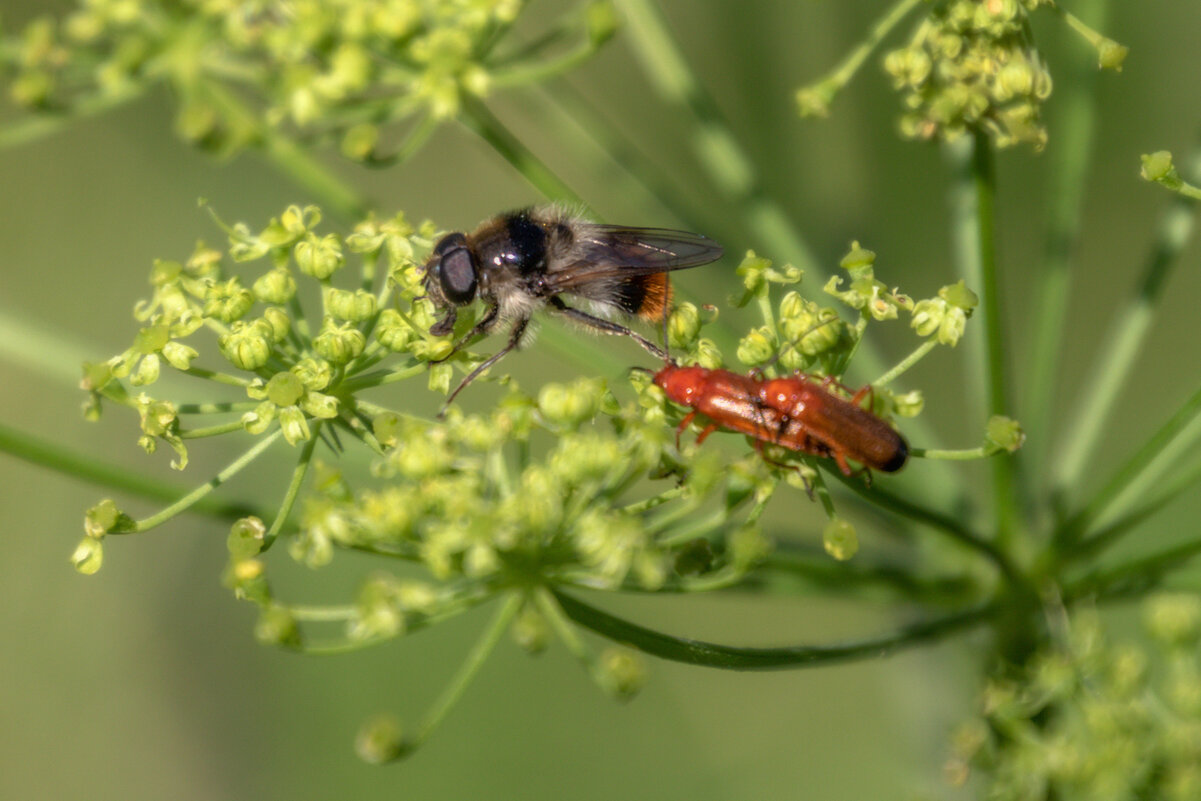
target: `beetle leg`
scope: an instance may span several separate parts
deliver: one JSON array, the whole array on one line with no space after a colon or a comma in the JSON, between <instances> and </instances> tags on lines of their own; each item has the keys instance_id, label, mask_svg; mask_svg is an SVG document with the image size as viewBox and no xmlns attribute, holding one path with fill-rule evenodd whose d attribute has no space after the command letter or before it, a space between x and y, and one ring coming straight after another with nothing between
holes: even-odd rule
<instances>
[{"instance_id":1,"label":"beetle leg","mask_svg":"<svg viewBox=\"0 0 1201 801\"><path fill-rule=\"evenodd\" d=\"M683 431L686 430L689 425L696 416L696 411L691 411L683 418L676 431L676 446L678 451L680 447L680 437Z\"/></svg>"},{"instance_id":2,"label":"beetle leg","mask_svg":"<svg viewBox=\"0 0 1201 801\"><path fill-rule=\"evenodd\" d=\"M698 435L696 442L700 446L708 436L720 427L715 423L711 423L703 429L700 435Z\"/></svg>"},{"instance_id":3,"label":"beetle leg","mask_svg":"<svg viewBox=\"0 0 1201 801\"><path fill-rule=\"evenodd\" d=\"M854 393L851 398L851 402L858 406L860 402L866 395L868 398L868 405L864 408L870 412L874 406L874 390L871 384L867 384Z\"/></svg>"}]
</instances>

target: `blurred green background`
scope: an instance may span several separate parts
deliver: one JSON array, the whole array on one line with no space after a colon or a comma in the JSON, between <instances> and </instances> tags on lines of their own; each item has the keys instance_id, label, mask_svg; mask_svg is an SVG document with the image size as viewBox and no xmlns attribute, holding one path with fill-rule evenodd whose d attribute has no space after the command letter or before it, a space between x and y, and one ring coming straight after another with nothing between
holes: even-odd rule
<instances>
[{"instance_id":1,"label":"blurred green background","mask_svg":"<svg viewBox=\"0 0 1201 801\"><path fill-rule=\"evenodd\" d=\"M254 613L220 586L226 525L191 517L139 538L109 542L102 572L79 577L67 563L87 507L108 493L0 455L0 610L0 798L185 799L271 797L572 799L903 798L918 790L943 794L939 773L948 731L974 701L972 640L849 666L768 674L737 674L652 662L649 686L629 705L610 702L558 647L533 660L505 642L432 741L408 762L382 769L365 765L352 753L353 734L365 718L384 710L414 721L437 694L489 615L486 610L366 653L326 658L299 657L260 647L252 637ZM8 346L22 333L5 329L0 345L0 420L138 471L168 473L166 453L147 458L136 446L136 421L112 408L99 426L80 419L76 364L122 351L135 330L130 311L154 258L184 258L197 238L222 239L195 201L206 197L225 219L261 225L289 204L313 201L253 154L220 164L184 146L172 134L169 98L160 93L133 107L80 123L35 144L0 151L0 308L41 335L46 364L31 365ZM831 271L853 238L880 254L876 274L919 298L954 280L947 226L947 168L936 146L901 142L894 133L898 104L874 58L822 122L796 119L792 91L831 68L884 7L876 2L663 0L680 43L778 199ZM1123 73L1098 75L1097 150L1090 171L1059 398L1069 397L1087 369L1107 319L1137 277L1167 193L1138 180L1138 154L1167 148L1182 156L1197 142L1201 85L1193 0L1115 4L1104 32L1132 48ZM329 155L328 163L390 211L457 229L540 197L471 133L451 124L403 168L371 172ZM866 635L896 625L894 610L808 598L761 599L733 597L606 600L613 610L673 634L744 644L819 642ZM1134 382L1122 398L1093 477L1098 480L1192 391L1201 366L1195 307L1201 286L1196 243L1183 254ZM1050 143L1042 155L1022 147L999 158L999 242L1016 374L1027 351L1031 285L1041 257L1048 163L1057 145L1055 96L1049 104ZM707 192L684 141L688 125L658 102L621 35L568 80L687 190ZM535 91L497 95L489 106L607 220L640 225L682 224L609 161L584 159L559 144L571 124ZM926 416L944 448L975 445L983 419L971 397L967 347L929 357L906 381L926 390ZM710 210L729 255L721 264L681 275L677 284L691 297L720 304L738 289L732 269L745 248L762 249L715 200ZM342 554L316 587L304 567L281 571L281 594L343 596L371 564ZM1090 52L1049 15L1040 14L1037 31L1054 75ZM579 371L547 352L524 353L505 362L527 387ZM1195 530L1201 499L1194 496L1145 524L1146 538ZM238 481L242 496L276 498L286 481L283 458ZM823 518L819 507L798 501L789 517L792 534L818 539ZM197 447L183 483L198 481L234 454ZM6 0L3 24L15 28L46 4ZM645 354L630 342L611 343L632 364L646 364ZM905 480L921 481L923 464L912 465ZM560 3L532 0L533 13ZM986 467L961 468L982 479Z\"/></svg>"}]
</instances>

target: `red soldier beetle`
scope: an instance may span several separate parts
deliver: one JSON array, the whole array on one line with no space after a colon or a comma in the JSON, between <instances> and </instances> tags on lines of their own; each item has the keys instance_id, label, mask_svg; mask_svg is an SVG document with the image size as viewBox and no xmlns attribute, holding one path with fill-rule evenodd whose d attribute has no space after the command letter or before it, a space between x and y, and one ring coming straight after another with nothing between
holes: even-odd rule
<instances>
[{"instance_id":1,"label":"red soldier beetle","mask_svg":"<svg viewBox=\"0 0 1201 801\"><path fill-rule=\"evenodd\" d=\"M680 433L699 415L709 421L696 440L700 444L714 431L722 429L750 436L761 453L763 442L815 456L832 458L846 477L854 473L847 460L859 462L866 470L899 471L907 461L908 447L904 438L883 420L859 404L871 391L870 385L855 392L849 400L830 392L831 385L847 390L832 378L817 380L802 373L780 378L765 378L756 371L748 375L696 366L682 367L670 362L653 375L653 382L662 389L671 401L690 408L677 430L677 445Z\"/></svg>"}]
</instances>

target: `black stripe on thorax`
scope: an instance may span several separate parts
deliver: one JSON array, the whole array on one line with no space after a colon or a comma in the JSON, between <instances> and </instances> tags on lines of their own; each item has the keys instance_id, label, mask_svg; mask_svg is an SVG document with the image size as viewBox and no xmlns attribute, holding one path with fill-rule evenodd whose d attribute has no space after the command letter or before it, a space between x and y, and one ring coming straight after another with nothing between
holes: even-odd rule
<instances>
[{"instance_id":1,"label":"black stripe on thorax","mask_svg":"<svg viewBox=\"0 0 1201 801\"><path fill-rule=\"evenodd\" d=\"M516 257L515 265L523 276L539 275L546 271L546 232L540 224L532 220L527 209L508 215L505 220L506 231L512 251Z\"/></svg>"}]
</instances>

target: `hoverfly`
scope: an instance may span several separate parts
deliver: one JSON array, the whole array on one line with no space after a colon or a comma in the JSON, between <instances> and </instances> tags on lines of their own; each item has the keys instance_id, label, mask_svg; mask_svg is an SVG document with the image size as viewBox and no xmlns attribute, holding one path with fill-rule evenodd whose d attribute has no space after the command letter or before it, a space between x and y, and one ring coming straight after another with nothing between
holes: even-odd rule
<instances>
[{"instance_id":1,"label":"hoverfly","mask_svg":"<svg viewBox=\"0 0 1201 801\"><path fill-rule=\"evenodd\" d=\"M452 332L459 308L480 299L487 307L483 316L467 334L455 344L450 355L502 323L511 323L507 344L468 374L448 397L447 404L483 372L521 344L533 313L543 307L600 332L629 336L659 359L668 358L662 349L629 328L608 318L626 316L654 320L661 318L669 306L671 293L667 272L701 265L720 259L724 250L707 237L682 231L591 223L552 205L514 211L487 220L470 233L449 233L436 244L426 265L424 283L427 296L446 315L429 329L436 336ZM564 297L582 300L587 310L568 305Z\"/></svg>"}]
</instances>

